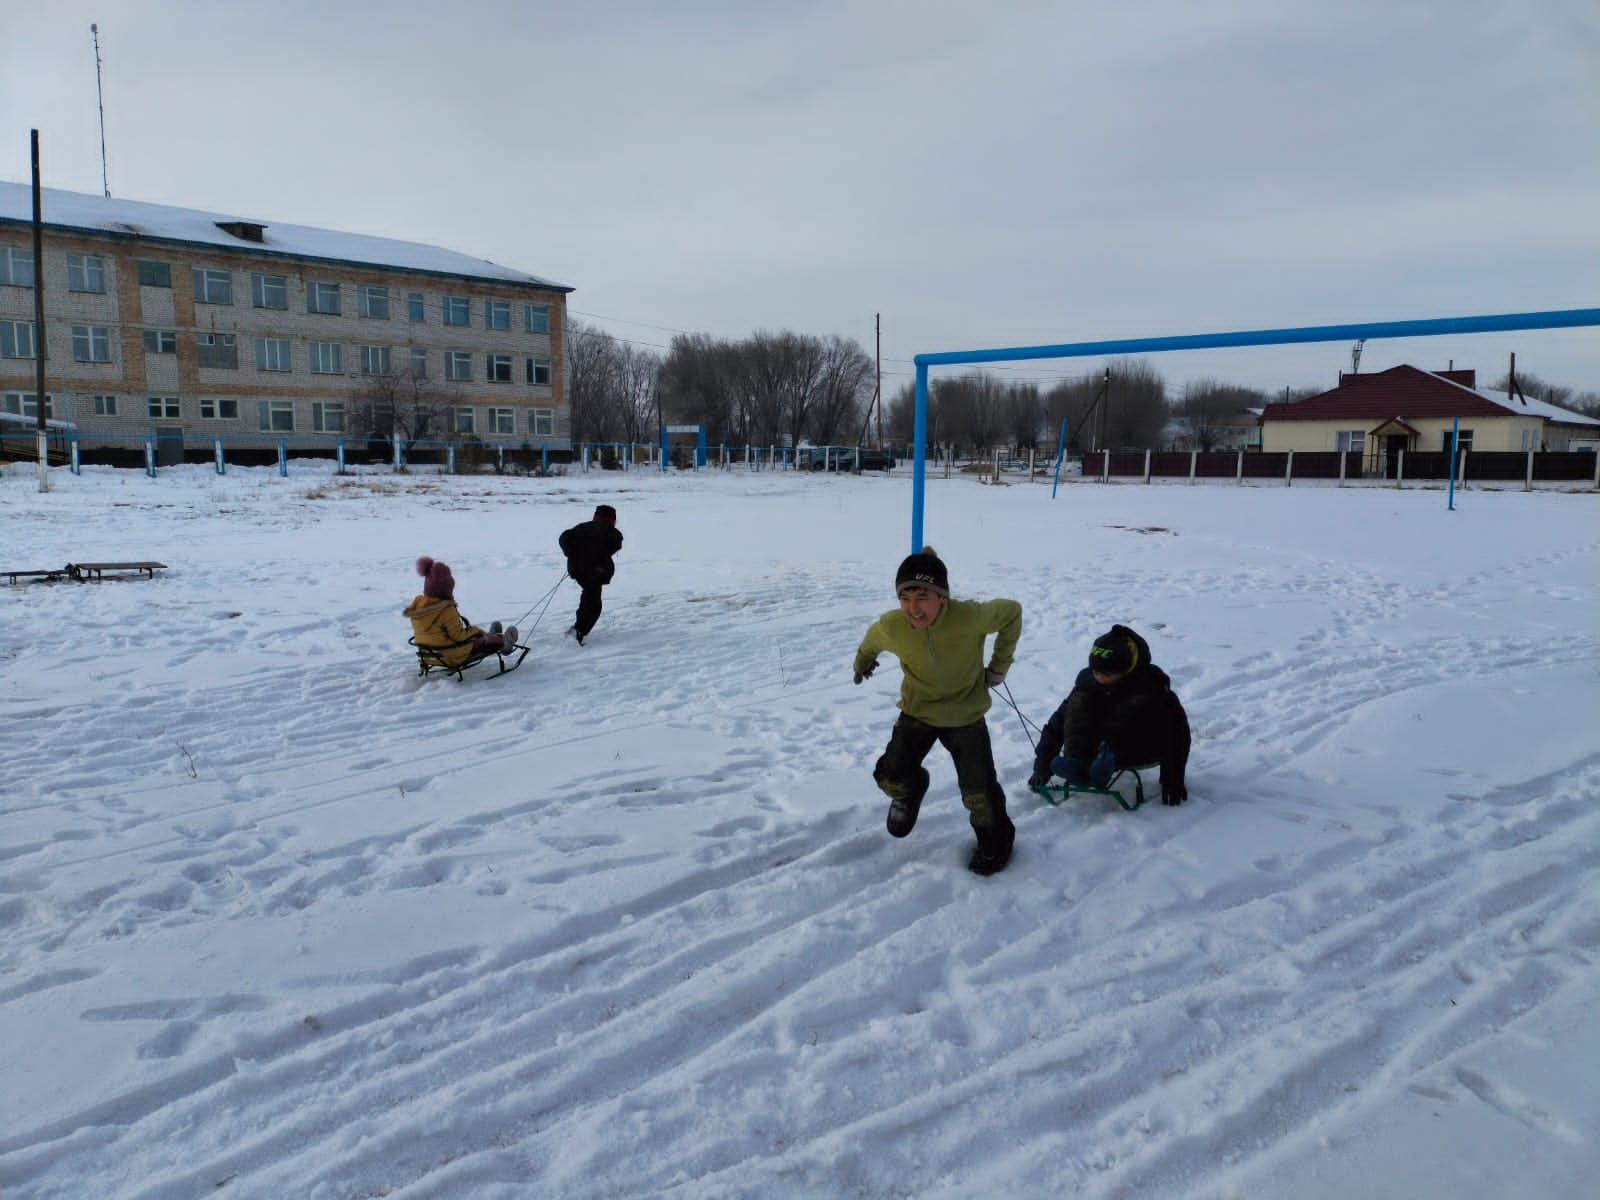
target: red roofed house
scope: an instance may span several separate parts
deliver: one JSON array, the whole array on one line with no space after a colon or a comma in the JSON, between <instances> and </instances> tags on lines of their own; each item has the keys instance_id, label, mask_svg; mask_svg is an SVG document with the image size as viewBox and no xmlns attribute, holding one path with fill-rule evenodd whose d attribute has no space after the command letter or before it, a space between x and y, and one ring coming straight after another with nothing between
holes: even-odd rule
<instances>
[{"instance_id":1,"label":"red roofed house","mask_svg":"<svg viewBox=\"0 0 1600 1200\"><path fill-rule=\"evenodd\" d=\"M1482 451L1563 451L1582 448L1600 436L1600 421L1541 401L1477 387L1473 369L1428 372L1405 364L1378 373L1341 375L1339 387L1298 402L1267 404L1260 418L1263 451L1362 452L1365 473L1378 475L1397 450L1448 451L1454 423L1459 419L1460 449Z\"/></svg>"}]
</instances>

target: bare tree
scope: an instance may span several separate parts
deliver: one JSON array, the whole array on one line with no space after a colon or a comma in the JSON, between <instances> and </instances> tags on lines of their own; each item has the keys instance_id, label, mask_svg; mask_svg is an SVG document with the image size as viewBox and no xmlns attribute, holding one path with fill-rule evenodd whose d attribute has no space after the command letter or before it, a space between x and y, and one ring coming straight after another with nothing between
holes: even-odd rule
<instances>
[{"instance_id":1,"label":"bare tree","mask_svg":"<svg viewBox=\"0 0 1600 1200\"><path fill-rule=\"evenodd\" d=\"M447 430L448 398L438 391L428 378L407 370L400 373L368 377L354 397L350 418L351 431L373 438L389 439L398 435L408 448L418 441L441 435Z\"/></svg>"},{"instance_id":2,"label":"bare tree","mask_svg":"<svg viewBox=\"0 0 1600 1200\"><path fill-rule=\"evenodd\" d=\"M1246 410L1263 408L1270 400L1266 393L1243 386L1227 384L1213 379L1202 379L1185 384L1182 398L1175 406L1173 411L1186 433L1190 448L1206 451L1217 449L1238 425L1233 419Z\"/></svg>"}]
</instances>

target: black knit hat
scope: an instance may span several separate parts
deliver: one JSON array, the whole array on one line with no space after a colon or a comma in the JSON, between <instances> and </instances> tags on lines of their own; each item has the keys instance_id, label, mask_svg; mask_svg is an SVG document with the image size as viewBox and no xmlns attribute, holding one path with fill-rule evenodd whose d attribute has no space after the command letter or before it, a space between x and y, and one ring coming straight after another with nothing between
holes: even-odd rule
<instances>
[{"instance_id":1,"label":"black knit hat","mask_svg":"<svg viewBox=\"0 0 1600 1200\"><path fill-rule=\"evenodd\" d=\"M948 577L945 565L931 546L924 546L922 550L909 556L902 561L896 573L895 582L897 595L905 587L924 587L945 597L949 595Z\"/></svg>"},{"instance_id":2,"label":"black knit hat","mask_svg":"<svg viewBox=\"0 0 1600 1200\"><path fill-rule=\"evenodd\" d=\"M608 504L601 504L596 507L593 519L606 521L610 523L615 524L617 517L617 513L614 507Z\"/></svg>"},{"instance_id":3,"label":"black knit hat","mask_svg":"<svg viewBox=\"0 0 1600 1200\"><path fill-rule=\"evenodd\" d=\"M1098 636L1089 653L1089 666L1095 672L1107 675L1120 675L1132 670L1140 664L1137 643L1119 628Z\"/></svg>"}]
</instances>

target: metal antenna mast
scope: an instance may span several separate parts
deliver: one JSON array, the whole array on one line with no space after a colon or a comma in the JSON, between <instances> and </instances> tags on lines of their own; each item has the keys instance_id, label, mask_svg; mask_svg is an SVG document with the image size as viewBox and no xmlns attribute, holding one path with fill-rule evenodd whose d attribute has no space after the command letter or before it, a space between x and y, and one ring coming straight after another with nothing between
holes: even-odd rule
<instances>
[{"instance_id":1,"label":"metal antenna mast","mask_svg":"<svg viewBox=\"0 0 1600 1200\"><path fill-rule=\"evenodd\" d=\"M98 37L97 23L91 23L91 29L94 43L96 63L97 97L99 110L100 144L102 163L103 188L105 197L110 198L110 194L106 166L106 157L103 91L101 81L101 58Z\"/></svg>"}]
</instances>

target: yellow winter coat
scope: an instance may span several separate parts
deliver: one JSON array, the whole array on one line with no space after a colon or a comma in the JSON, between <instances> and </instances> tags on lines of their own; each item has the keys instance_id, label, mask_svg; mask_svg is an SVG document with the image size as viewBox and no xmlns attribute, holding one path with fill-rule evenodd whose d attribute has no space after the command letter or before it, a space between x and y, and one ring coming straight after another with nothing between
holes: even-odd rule
<instances>
[{"instance_id":1,"label":"yellow winter coat","mask_svg":"<svg viewBox=\"0 0 1600 1200\"><path fill-rule=\"evenodd\" d=\"M445 665L451 668L458 666L472 656L474 640L485 635L479 627L465 624L454 601L434 599L425 595L417 595L402 613L412 621L415 642L419 645L437 648Z\"/></svg>"}]
</instances>

